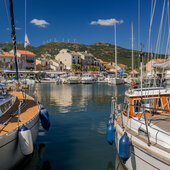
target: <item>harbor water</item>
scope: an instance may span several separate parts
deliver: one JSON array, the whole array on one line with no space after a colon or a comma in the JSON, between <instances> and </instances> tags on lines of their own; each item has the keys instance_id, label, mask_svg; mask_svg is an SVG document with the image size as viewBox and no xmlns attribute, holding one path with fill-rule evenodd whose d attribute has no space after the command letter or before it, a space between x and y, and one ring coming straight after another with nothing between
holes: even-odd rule
<instances>
[{"instance_id":1,"label":"harbor water","mask_svg":"<svg viewBox=\"0 0 170 170\"><path fill-rule=\"evenodd\" d=\"M128 86L124 85L117 86L105 84L85 84L87 85L79 84L71 85L41 84L37 84L30 90L30 94L33 94L36 88L36 94L39 100L49 112L51 124L49 131L47 133L40 125L40 128L36 144L34 155L25 161L25 163L21 165L19 169L30 170L40 169L69 170L112 170L117 169L119 170L124 169L122 166L116 151L116 147L115 144L109 145L106 140L106 129L107 123L111 110L111 99L115 94L118 98L118 102L123 102L124 98L124 93Z\"/></svg>"}]
</instances>

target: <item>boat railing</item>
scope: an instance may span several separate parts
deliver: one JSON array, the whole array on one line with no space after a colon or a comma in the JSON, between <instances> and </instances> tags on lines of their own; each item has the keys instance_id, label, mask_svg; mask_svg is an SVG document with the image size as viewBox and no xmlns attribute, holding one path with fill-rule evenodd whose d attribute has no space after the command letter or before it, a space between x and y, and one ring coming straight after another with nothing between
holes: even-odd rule
<instances>
[{"instance_id":1,"label":"boat railing","mask_svg":"<svg viewBox=\"0 0 170 170\"><path fill-rule=\"evenodd\" d=\"M155 115L157 115L170 116L170 110L163 109L150 107L146 106L143 104L142 104L139 106L138 106L128 103L117 104L116 98L113 97L112 99L111 110L111 114L113 119L117 119L118 115L120 116L122 128L123 130L127 129L127 127L129 119L133 117L134 116L130 115L130 106L137 107L142 111L137 113L136 112L135 117L138 117L138 122L139 121L141 120L141 117L143 117L144 123L141 124L144 124L146 129L147 143L149 147L151 144L149 132L148 126L150 125L151 121L151 117ZM125 115L127 116L126 123L123 119L123 115ZM126 113L125 111L126 109ZM138 116L137 115L138 113Z\"/></svg>"}]
</instances>

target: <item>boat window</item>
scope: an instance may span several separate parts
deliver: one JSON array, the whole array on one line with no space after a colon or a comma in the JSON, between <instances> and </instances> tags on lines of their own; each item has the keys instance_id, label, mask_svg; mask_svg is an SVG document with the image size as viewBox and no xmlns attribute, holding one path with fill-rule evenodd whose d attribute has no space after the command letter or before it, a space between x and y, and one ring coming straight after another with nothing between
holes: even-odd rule
<instances>
[{"instance_id":1,"label":"boat window","mask_svg":"<svg viewBox=\"0 0 170 170\"><path fill-rule=\"evenodd\" d=\"M168 97L166 98L167 102L168 109L170 109L170 97Z\"/></svg>"},{"instance_id":2,"label":"boat window","mask_svg":"<svg viewBox=\"0 0 170 170\"><path fill-rule=\"evenodd\" d=\"M124 105L123 109L125 112L128 108L129 100L126 96L124 99Z\"/></svg>"},{"instance_id":3,"label":"boat window","mask_svg":"<svg viewBox=\"0 0 170 170\"><path fill-rule=\"evenodd\" d=\"M163 109L162 101L161 98L149 98L145 99L142 99L144 105L144 109L147 110L150 108L156 108ZM136 112L142 112L141 103L141 99L138 99L133 101L134 108L134 112L138 113Z\"/></svg>"},{"instance_id":4,"label":"boat window","mask_svg":"<svg viewBox=\"0 0 170 170\"><path fill-rule=\"evenodd\" d=\"M0 108L3 113L12 105L13 101L11 100L1 105Z\"/></svg>"}]
</instances>

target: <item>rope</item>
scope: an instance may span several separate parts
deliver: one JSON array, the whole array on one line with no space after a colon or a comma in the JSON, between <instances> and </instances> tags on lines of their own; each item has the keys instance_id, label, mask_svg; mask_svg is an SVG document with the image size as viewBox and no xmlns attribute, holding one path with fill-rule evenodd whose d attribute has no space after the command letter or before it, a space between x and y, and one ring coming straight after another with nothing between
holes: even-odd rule
<instances>
[{"instance_id":1,"label":"rope","mask_svg":"<svg viewBox=\"0 0 170 170\"><path fill-rule=\"evenodd\" d=\"M6 0L4 0L6 11L7 16L8 20L9 29L11 29L10 19L9 18L8 10Z\"/></svg>"},{"instance_id":2,"label":"rope","mask_svg":"<svg viewBox=\"0 0 170 170\"><path fill-rule=\"evenodd\" d=\"M151 11L150 25L149 32L149 36L148 49L148 61L149 59L150 45L150 43L151 31L153 20L153 19L155 11L156 4L156 0L154 2L154 7L153 4L153 0L152 0Z\"/></svg>"},{"instance_id":3,"label":"rope","mask_svg":"<svg viewBox=\"0 0 170 170\"><path fill-rule=\"evenodd\" d=\"M162 12L161 20L159 30L157 41L156 45L155 54L155 58L157 58L157 52L160 52L158 50L160 47L161 36L162 30L162 26L164 15L165 4L165 0L164 1Z\"/></svg>"},{"instance_id":4,"label":"rope","mask_svg":"<svg viewBox=\"0 0 170 170\"><path fill-rule=\"evenodd\" d=\"M4 127L5 128L6 125L9 123L10 120L12 119L15 115L18 114L19 111L19 109L23 109L26 104L26 102L24 102L20 107L19 109L17 109L18 110L13 113L13 114L10 115L10 118L7 119L8 120L2 123L1 123L2 125L0 126L0 131L2 131ZM1 129L2 128L2 129Z\"/></svg>"}]
</instances>

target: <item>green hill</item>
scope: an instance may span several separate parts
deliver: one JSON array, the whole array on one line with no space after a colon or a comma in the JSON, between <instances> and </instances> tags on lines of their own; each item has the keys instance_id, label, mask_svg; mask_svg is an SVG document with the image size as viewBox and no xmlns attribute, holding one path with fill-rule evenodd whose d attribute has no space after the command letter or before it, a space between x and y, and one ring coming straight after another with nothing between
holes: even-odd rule
<instances>
[{"instance_id":1,"label":"green hill","mask_svg":"<svg viewBox=\"0 0 170 170\"><path fill-rule=\"evenodd\" d=\"M41 57L41 55L44 55L49 57L50 58L54 59L56 54L58 54L60 50L65 48L74 51L78 51L82 52L83 51L87 51L93 54L96 58L101 59L104 61L111 62L115 60L115 46L111 44L103 42L99 42L91 45L86 45L78 43L71 43L56 41L54 42L50 42L37 47L29 46L28 45L27 50L34 52L37 56L37 57ZM121 63L126 65L131 66L131 50L123 48L118 46L117 49L118 63ZM0 43L0 49L4 50L5 51L10 51L12 48L12 44L8 42L6 43ZM136 51L134 51L134 59L135 67L138 67L139 65L138 58L138 54L140 54ZM17 43L17 49L24 50L24 46L23 43Z\"/></svg>"}]
</instances>

